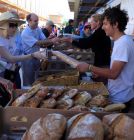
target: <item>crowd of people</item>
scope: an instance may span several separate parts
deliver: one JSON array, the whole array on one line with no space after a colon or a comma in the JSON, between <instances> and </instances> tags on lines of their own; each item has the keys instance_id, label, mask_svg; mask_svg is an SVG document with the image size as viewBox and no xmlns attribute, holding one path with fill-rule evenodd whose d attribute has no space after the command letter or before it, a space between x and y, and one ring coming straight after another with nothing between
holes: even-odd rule
<instances>
[{"instance_id":1,"label":"crowd of people","mask_svg":"<svg viewBox=\"0 0 134 140\"><path fill-rule=\"evenodd\" d=\"M42 51L40 51L40 48L48 48L55 44L64 42L68 42L72 43L72 45L81 49L87 49L91 48L95 55L95 61L93 66L84 62L80 63L77 67L78 71L83 72L90 71L94 77L103 77L108 79L108 83L109 97L110 101L114 103L125 103L127 107L125 111L127 112L129 109L130 103L134 97L134 69L132 68L134 57L134 42L132 37L125 34L124 31L126 27L128 21L128 17L126 12L117 8L109 8L102 14L104 15L95 14L91 16L89 22L85 22L85 26L82 21L77 29L77 32L74 29L74 20L69 20L69 25L65 27L64 32L66 34L73 34L77 33L80 37L80 38L76 40L68 37L58 38L56 33L53 32L55 26L52 21L47 21L45 27L41 29L38 25L39 21L38 15L31 13L26 16L27 25L20 34L18 30L19 26L25 22L19 19L19 17L16 12L11 11L0 14L0 77L6 79L3 79L3 83L11 83L7 80L9 80L15 84L17 88L21 88L21 82L19 72L20 67L22 66L23 76L23 85L29 86L34 82L35 78L35 71L39 71L40 59L46 59L45 53ZM115 42L112 48L111 44L111 40ZM24 61L21 63L19 62Z\"/></svg>"}]
</instances>

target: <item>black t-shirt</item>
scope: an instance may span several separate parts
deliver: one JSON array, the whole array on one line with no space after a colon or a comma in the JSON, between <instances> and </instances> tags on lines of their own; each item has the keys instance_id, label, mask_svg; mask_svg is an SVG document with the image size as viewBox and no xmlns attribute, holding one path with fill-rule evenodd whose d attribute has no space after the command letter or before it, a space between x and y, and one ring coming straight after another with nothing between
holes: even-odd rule
<instances>
[{"instance_id":1,"label":"black t-shirt","mask_svg":"<svg viewBox=\"0 0 134 140\"><path fill-rule=\"evenodd\" d=\"M48 38L50 34L48 30L45 28L43 28L42 31L46 37L47 38Z\"/></svg>"}]
</instances>

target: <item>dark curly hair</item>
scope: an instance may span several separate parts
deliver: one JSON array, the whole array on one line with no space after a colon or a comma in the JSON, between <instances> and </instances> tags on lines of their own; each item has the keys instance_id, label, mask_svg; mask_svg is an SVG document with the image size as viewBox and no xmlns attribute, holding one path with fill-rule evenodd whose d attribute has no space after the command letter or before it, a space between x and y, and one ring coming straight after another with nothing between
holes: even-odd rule
<instances>
[{"instance_id":1,"label":"dark curly hair","mask_svg":"<svg viewBox=\"0 0 134 140\"><path fill-rule=\"evenodd\" d=\"M126 28L126 27L128 20L128 16L126 11L124 10L120 10L119 8L115 7L111 8L110 8L105 11L103 15L103 20L106 18L110 23L112 25L116 25L114 24L118 23L118 27L119 31L123 32Z\"/></svg>"}]
</instances>

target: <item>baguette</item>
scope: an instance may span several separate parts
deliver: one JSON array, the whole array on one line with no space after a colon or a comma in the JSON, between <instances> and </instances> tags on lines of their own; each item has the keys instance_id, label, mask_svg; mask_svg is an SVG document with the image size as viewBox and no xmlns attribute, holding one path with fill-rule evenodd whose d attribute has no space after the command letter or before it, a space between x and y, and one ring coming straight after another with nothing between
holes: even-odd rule
<instances>
[{"instance_id":1,"label":"baguette","mask_svg":"<svg viewBox=\"0 0 134 140\"><path fill-rule=\"evenodd\" d=\"M125 108L126 107L125 104L124 104L118 103L120 104L113 104L109 105L104 108L104 111L109 112L115 111L119 111Z\"/></svg>"},{"instance_id":2,"label":"baguette","mask_svg":"<svg viewBox=\"0 0 134 140\"><path fill-rule=\"evenodd\" d=\"M60 59L66 63L70 65L74 68L78 67L77 66L80 62L62 53L58 51L52 51L52 54L56 56Z\"/></svg>"}]
</instances>

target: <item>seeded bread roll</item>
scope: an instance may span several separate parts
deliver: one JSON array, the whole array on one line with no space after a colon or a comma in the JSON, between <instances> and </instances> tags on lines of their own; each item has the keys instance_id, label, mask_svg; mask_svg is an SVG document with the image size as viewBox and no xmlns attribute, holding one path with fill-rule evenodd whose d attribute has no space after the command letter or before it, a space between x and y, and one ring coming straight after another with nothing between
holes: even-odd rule
<instances>
[{"instance_id":1,"label":"seeded bread roll","mask_svg":"<svg viewBox=\"0 0 134 140\"><path fill-rule=\"evenodd\" d=\"M23 136L22 140L60 140L63 135L64 132L66 127L66 119L63 115L54 113L52 114L48 114L46 117L38 119L37 121L33 123L31 127Z\"/></svg>"}]
</instances>

